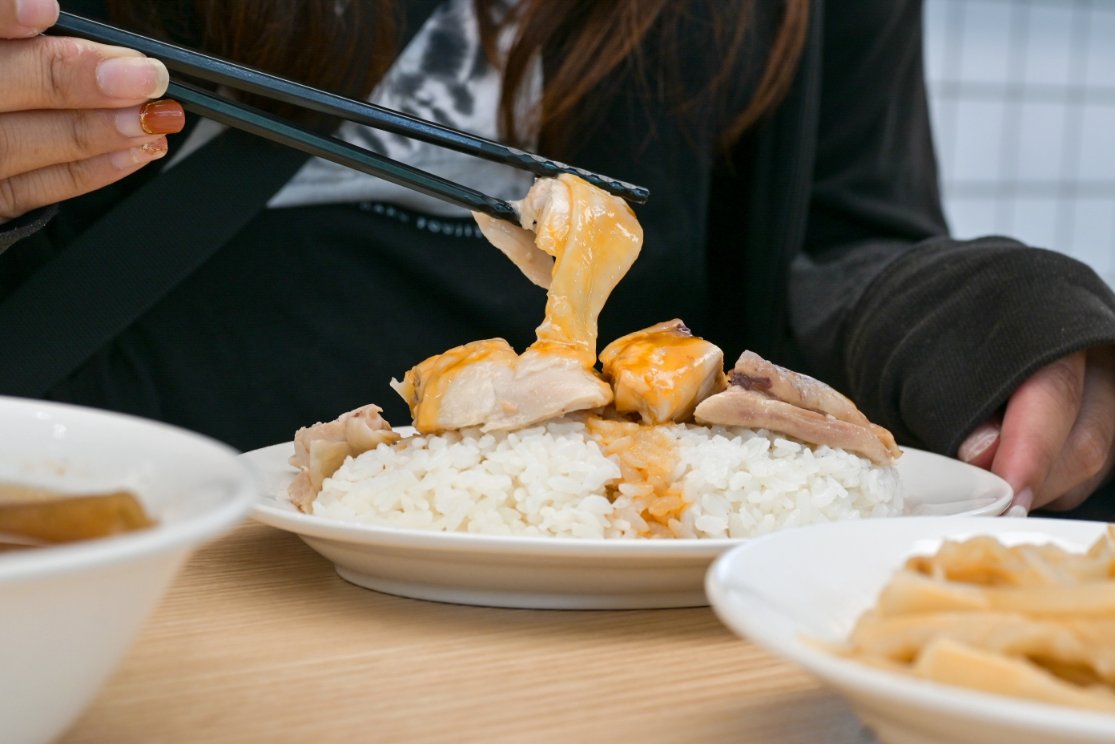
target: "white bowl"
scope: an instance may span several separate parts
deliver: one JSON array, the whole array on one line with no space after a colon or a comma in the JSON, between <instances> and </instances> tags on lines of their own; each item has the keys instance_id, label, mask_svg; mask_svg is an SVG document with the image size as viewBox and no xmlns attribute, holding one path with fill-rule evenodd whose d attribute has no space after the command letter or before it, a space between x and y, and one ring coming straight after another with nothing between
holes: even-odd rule
<instances>
[{"instance_id":1,"label":"white bowl","mask_svg":"<svg viewBox=\"0 0 1115 744\"><path fill-rule=\"evenodd\" d=\"M99 540L0 554L0 742L45 742L59 736L78 716L124 654L148 614L192 550L244 519L254 499L253 475L231 448L194 433L143 419L60 404L0 397L0 481L28 481L65 490L128 489L136 493L157 523L153 528Z\"/></svg>"},{"instance_id":2,"label":"white bowl","mask_svg":"<svg viewBox=\"0 0 1115 744\"><path fill-rule=\"evenodd\" d=\"M759 538L729 552L712 564L705 584L712 606L727 626L771 652L798 663L842 693L881 739L891 744L1000 744L1090 743L1115 742L1115 716L983 693L924 681L839 658L810 643L808 639L835 642L846 640L860 614L874 603L880 589L911 553L933 553L943 539L992 534L1007 544L1052 542L1082 551L1102 534L1105 524L1069 520L972 517L921 517L843 522L797 528Z\"/></svg>"}]
</instances>

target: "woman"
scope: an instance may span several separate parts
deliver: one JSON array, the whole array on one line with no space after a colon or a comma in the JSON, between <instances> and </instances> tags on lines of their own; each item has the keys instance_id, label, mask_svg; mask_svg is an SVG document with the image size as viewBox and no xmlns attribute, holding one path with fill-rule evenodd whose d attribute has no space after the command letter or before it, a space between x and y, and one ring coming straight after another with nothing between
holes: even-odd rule
<instances>
[{"instance_id":1,"label":"woman","mask_svg":"<svg viewBox=\"0 0 1115 744\"><path fill-rule=\"evenodd\" d=\"M746 347L817 375L845 391L904 443L960 456L1006 477L1021 508L1077 505L1108 478L1115 456L1115 297L1090 270L1069 258L1000 238L963 242L949 240L939 204L921 71L920 2L718 2L522 0L509 9L495 0L323 2L151 4L119 0L68 4L66 9L111 19L284 74L525 144L572 163L648 186L653 200L638 212L647 234L644 253L601 317L603 339L677 315L733 355ZM0 325L8 315L15 347L61 357L89 341L83 329L101 308L114 319L110 336L47 375L14 355L4 362L16 382L1 390L108 407L171 421L249 448L288 438L295 427L373 400L404 418L385 382L424 357L465 341L501 335L521 349L541 316L542 294L478 239L467 217L315 161L189 122L181 163L143 168L168 150L165 137L182 124L173 105L162 105L141 128L139 105L165 89L165 69L126 50L32 36L54 22L52 0L0 1L1 133L0 210L12 248L0 257ZM345 125L340 134L507 197L526 191L518 177ZM164 242L198 230L192 242L213 247L131 306L179 249L159 253ZM69 287L55 307L35 310L41 287ZM128 200L160 207L139 209L105 227ZM140 246L135 260L115 251L129 240ZM220 168L249 149L253 159ZM127 277L147 262L151 272Z\"/></svg>"}]
</instances>

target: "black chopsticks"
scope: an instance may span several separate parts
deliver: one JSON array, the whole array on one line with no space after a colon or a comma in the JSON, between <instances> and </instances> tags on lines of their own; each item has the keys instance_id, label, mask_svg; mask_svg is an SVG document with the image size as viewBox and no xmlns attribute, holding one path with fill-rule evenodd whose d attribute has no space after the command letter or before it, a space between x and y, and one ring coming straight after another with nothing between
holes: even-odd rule
<instances>
[{"instance_id":1,"label":"black chopsticks","mask_svg":"<svg viewBox=\"0 0 1115 744\"><path fill-rule=\"evenodd\" d=\"M351 144L338 138L320 135L270 114L210 93L194 85L178 81L169 83L167 96L178 101L188 110L218 122L343 165L464 208L519 224L518 212L510 203Z\"/></svg>"},{"instance_id":2,"label":"black chopsticks","mask_svg":"<svg viewBox=\"0 0 1115 744\"><path fill-rule=\"evenodd\" d=\"M52 30L111 45L126 46L162 61L170 71L319 112L503 164L544 177L567 173L574 174L610 193L636 203L645 203L650 193L644 188L554 161L503 144L365 102L336 95L214 57L64 12ZM166 96L178 100L187 110L225 124L384 179L459 206L517 223L516 209L504 201L329 136L318 133L180 80L173 80Z\"/></svg>"}]
</instances>

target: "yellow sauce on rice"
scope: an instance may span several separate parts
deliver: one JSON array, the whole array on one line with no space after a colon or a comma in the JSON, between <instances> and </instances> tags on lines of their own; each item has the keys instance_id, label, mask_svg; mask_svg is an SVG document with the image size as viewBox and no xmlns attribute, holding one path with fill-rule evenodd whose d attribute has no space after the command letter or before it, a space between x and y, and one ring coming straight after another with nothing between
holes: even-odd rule
<instances>
[{"instance_id":1,"label":"yellow sauce on rice","mask_svg":"<svg viewBox=\"0 0 1115 744\"><path fill-rule=\"evenodd\" d=\"M671 534L688 504L675 480L675 473L680 458L675 441L661 428L630 422L588 418L585 423L589 436L597 442L606 456L614 456L618 461L622 478L609 486L609 496L614 502L617 491L644 505L641 514L648 524L661 526Z\"/></svg>"}]
</instances>

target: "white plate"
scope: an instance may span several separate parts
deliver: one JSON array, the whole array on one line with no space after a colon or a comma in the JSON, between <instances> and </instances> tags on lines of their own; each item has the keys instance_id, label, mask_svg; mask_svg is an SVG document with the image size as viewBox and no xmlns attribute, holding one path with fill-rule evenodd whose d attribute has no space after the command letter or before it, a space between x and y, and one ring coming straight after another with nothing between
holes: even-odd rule
<instances>
[{"instance_id":1,"label":"white plate","mask_svg":"<svg viewBox=\"0 0 1115 744\"><path fill-rule=\"evenodd\" d=\"M703 606L708 604L703 588L704 576L713 559L742 541L727 539L631 540L606 541L565 538L499 536L437 532L355 524L303 514L287 501L286 490L295 472L287 463L293 445L279 444L242 455L258 473L262 497L252 514L260 522L298 534L309 546L334 563L340 577L366 588L409 597L464 604L545 609L610 609ZM990 473L941 456L908 449L899 462L910 514L1000 514L1010 501L1009 485Z\"/></svg>"},{"instance_id":2,"label":"white plate","mask_svg":"<svg viewBox=\"0 0 1115 744\"><path fill-rule=\"evenodd\" d=\"M722 620L736 632L776 654L796 662L841 692L881 739L892 744L928 744L933 741L954 744L1023 744L1115 742L1115 717L971 691L910 678L836 657L806 642L806 637L835 642L846 639L859 615L874 603L877 593L909 554L934 552L942 540L989 533L1008 543L1053 541L1069 548L1084 548L1095 540L1107 525L1073 520L1023 519L900 518L814 525L764 536L737 547L716 560L708 574L706 586L711 603Z\"/></svg>"}]
</instances>

